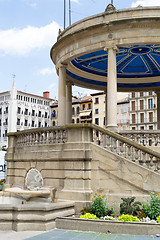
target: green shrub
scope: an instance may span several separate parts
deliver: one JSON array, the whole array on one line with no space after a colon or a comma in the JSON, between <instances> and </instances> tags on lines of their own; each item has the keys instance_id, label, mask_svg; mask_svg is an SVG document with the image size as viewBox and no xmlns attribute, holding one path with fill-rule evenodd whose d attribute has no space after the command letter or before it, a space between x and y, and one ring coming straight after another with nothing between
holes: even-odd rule
<instances>
[{"instance_id":1,"label":"green shrub","mask_svg":"<svg viewBox=\"0 0 160 240\"><path fill-rule=\"evenodd\" d=\"M146 215L147 216L151 219L156 219L154 220L158 219L156 218L160 216L160 197L159 193L158 195L154 193L151 193L150 195L151 199L150 200L147 204L143 204L143 211Z\"/></svg>"},{"instance_id":2,"label":"green shrub","mask_svg":"<svg viewBox=\"0 0 160 240\"><path fill-rule=\"evenodd\" d=\"M138 212L141 211L141 206L142 206L141 202L138 201L134 202L135 201L135 197L130 197L126 198L120 198L124 201L120 204L120 213L123 214L138 215Z\"/></svg>"},{"instance_id":3,"label":"green shrub","mask_svg":"<svg viewBox=\"0 0 160 240\"><path fill-rule=\"evenodd\" d=\"M135 216L126 214L122 214L122 216L119 216L118 219L120 221L126 221L129 222L127 221L134 222L139 222L139 219Z\"/></svg>"},{"instance_id":4,"label":"green shrub","mask_svg":"<svg viewBox=\"0 0 160 240\"><path fill-rule=\"evenodd\" d=\"M96 215L98 217L102 217L106 215L106 199L104 198L104 194L102 197L101 195L97 195L97 193L94 193L96 194L92 197L91 202L91 213Z\"/></svg>"},{"instance_id":5,"label":"green shrub","mask_svg":"<svg viewBox=\"0 0 160 240\"><path fill-rule=\"evenodd\" d=\"M86 214L80 216L80 218L85 219L97 219L99 218L95 215L90 213L86 213Z\"/></svg>"}]
</instances>

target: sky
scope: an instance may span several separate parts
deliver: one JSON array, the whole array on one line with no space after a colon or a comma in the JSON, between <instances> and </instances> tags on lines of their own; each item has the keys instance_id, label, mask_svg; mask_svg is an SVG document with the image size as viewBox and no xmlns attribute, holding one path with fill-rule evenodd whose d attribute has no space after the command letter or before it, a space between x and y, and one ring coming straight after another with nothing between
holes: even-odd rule
<instances>
[{"instance_id":1,"label":"sky","mask_svg":"<svg viewBox=\"0 0 160 240\"><path fill-rule=\"evenodd\" d=\"M44 91L50 91L50 97L58 99L58 77L56 73L54 65L50 58L50 50L52 46L56 41L59 28L63 29L64 23L64 10L63 6L64 0L0 0L0 84L0 92L11 90L13 81L15 81L18 90L38 95L42 95ZM103 12L108 4L112 1L108 0L71 0L71 21L73 23L86 17ZM160 0L142 0L138 1L130 0L113 0L114 6L119 9L141 6L160 6ZM89 93L89 91L81 88L73 87L73 95L77 95L79 91L84 94ZM67 9L66 24L68 27L68 7L69 1L66 0Z\"/></svg>"}]
</instances>

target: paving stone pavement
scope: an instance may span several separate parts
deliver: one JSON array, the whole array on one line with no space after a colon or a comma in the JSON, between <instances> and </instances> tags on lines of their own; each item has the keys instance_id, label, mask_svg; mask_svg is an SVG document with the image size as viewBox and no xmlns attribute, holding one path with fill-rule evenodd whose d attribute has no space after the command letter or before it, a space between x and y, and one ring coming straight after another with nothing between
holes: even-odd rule
<instances>
[{"instance_id":1,"label":"paving stone pavement","mask_svg":"<svg viewBox=\"0 0 160 240\"><path fill-rule=\"evenodd\" d=\"M24 239L27 240L154 240L159 238L155 236L153 236L127 235L109 234L102 233L86 232L75 231L67 230L54 229L54 230L41 234L40 235L29 238Z\"/></svg>"}]
</instances>

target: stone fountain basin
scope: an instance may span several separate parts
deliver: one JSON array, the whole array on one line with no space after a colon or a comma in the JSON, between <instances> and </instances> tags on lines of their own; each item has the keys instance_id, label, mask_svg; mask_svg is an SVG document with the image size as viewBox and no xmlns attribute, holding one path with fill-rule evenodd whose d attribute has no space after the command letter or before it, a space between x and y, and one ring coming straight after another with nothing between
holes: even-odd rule
<instances>
[{"instance_id":1,"label":"stone fountain basin","mask_svg":"<svg viewBox=\"0 0 160 240\"><path fill-rule=\"evenodd\" d=\"M20 198L27 200L31 199L32 198L40 197L44 198L45 197L49 197L51 192L50 191L49 189L45 189L43 188L35 190L30 190L17 187L13 187L11 188L6 188L4 191L15 195L19 197Z\"/></svg>"}]
</instances>

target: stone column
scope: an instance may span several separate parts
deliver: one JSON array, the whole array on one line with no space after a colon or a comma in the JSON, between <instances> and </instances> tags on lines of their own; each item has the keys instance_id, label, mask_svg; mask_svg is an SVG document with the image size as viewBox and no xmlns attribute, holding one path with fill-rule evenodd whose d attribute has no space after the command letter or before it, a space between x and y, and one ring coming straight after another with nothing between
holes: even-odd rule
<instances>
[{"instance_id":1,"label":"stone column","mask_svg":"<svg viewBox=\"0 0 160 240\"><path fill-rule=\"evenodd\" d=\"M58 99L58 126L62 126L66 124L66 65L61 64L59 68L59 82Z\"/></svg>"},{"instance_id":2,"label":"stone column","mask_svg":"<svg viewBox=\"0 0 160 240\"><path fill-rule=\"evenodd\" d=\"M107 127L107 90L105 93L105 127Z\"/></svg>"},{"instance_id":3,"label":"stone column","mask_svg":"<svg viewBox=\"0 0 160 240\"><path fill-rule=\"evenodd\" d=\"M156 92L157 96L157 129L160 130L160 92Z\"/></svg>"},{"instance_id":4,"label":"stone column","mask_svg":"<svg viewBox=\"0 0 160 240\"><path fill-rule=\"evenodd\" d=\"M116 57L116 52L117 48L115 47L113 48L109 48L108 51L108 69L107 88L107 128L113 131L117 131L117 93L117 76Z\"/></svg>"},{"instance_id":5,"label":"stone column","mask_svg":"<svg viewBox=\"0 0 160 240\"><path fill-rule=\"evenodd\" d=\"M72 123L72 85L68 80L66 87L66 124L68 124Z\"/></svg>"}]
</instances>

